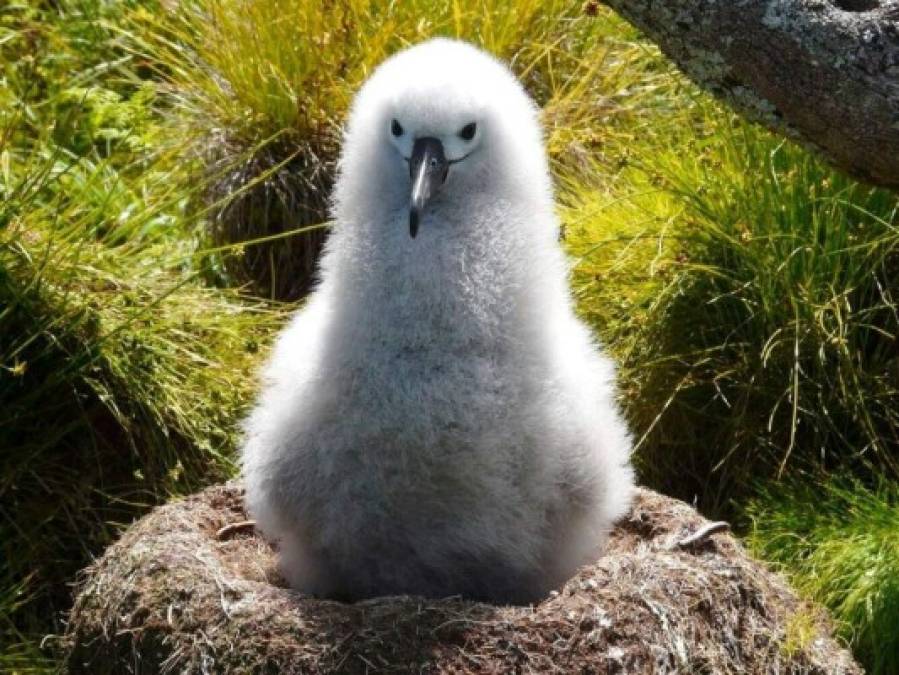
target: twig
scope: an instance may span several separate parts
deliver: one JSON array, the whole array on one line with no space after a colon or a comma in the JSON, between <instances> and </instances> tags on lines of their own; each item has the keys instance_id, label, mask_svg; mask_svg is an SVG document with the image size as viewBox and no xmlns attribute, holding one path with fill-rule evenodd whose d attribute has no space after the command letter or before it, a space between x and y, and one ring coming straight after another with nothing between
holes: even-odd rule
<instances>
[{"instance_id":1,"label":"twig","mask_svg":"<svg viewBox=\"0 0 899 675\"><path fill-rule=\"evenodd\" d=\"M730 524L722 520L716 522L712 522L704 526L691 535L677 542L677 546L683 549L690 548L705 542L710 536L719 532L730 530Z\"/></svg>"},{"instance_id":2,"label":"twig","mask_svg":"<svg viewBox=\"0 0 899 675\"><path fill-rule=\"evenodd\" d=\"M247 520L233 523L224 526L217 531L216 536L219 541L231 535L238 532L254 528L256 524L256 520Z\"/></svg>"}]
</instances>

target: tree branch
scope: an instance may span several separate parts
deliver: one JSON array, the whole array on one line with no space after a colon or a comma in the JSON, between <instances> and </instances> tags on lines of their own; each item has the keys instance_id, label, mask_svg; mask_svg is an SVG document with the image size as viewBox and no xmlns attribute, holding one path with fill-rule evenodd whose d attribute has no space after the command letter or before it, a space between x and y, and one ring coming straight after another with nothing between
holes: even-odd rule
<instances>
[{"instance_id":1,"label":"tree branch","mask_svg":"<svg viewBox=\"0 0 899 675\"><path fill-rule=\"evenodd\" d=\"M743 115L816 148L836 166L869 183L899 189L899 0L604 0L608 5L643 31L700 86L723 99Z\"/></svg>"}]
</instances>

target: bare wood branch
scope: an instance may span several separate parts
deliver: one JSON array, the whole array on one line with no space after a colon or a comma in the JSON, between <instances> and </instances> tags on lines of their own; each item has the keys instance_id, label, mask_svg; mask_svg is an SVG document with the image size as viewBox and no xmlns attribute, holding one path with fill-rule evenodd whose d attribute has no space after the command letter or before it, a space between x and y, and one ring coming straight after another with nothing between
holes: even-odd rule
<instances>
[{"instance_id":1,"label":"bare wood branch","mask_svg":"<svg viewBox=\"0 0 899 675\"><path fill-rule=\"evenodd\" d=\"M216 536L217 540L222 540L238 532L248 530L252 530L256 524L256 520L246 520L228 524L224 526L217 531Z\"/></svg>"},{"instance_id":2,"label":"bare wood branch","mask_svg":"<svg viewBox=\"0 0 899 675\"><path fill-rule=\"evenodd\" d=\"M720 532L730 530L730 524L724 521L715 521L707 524L699 529L694 533L678 541L677 546L682 549L694 547L703 543L712 535Z\"/></svg>"}]
</instances>

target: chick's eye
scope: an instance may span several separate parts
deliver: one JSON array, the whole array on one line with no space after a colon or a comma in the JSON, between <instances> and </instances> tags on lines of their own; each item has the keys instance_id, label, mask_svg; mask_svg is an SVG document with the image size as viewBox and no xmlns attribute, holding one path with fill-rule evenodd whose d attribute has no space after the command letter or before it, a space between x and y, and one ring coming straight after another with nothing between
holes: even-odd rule
<instances>
[{"instance_id":1,"label":"chick's eye","mask_svg":"<svg viewBox=\"0 0 899 675\"><path fill-rule=\"evenodd\" d=\"M397 137L401 136L404 132L403 128L397 120L393 119L391 123L391 132L393 136Z\"/></svg>"},{"instance_id":2,"label":"chick's eye","mask_svg":"<svg viewBox=\"0 0 899 675\"><path fill-rule=\"evenodd\" d=\"M477 128L476 122L471 122L463 127L458 133L459 137L464 140L468 141L472 140L475 135Z\"/></svg>"}]
</instances>

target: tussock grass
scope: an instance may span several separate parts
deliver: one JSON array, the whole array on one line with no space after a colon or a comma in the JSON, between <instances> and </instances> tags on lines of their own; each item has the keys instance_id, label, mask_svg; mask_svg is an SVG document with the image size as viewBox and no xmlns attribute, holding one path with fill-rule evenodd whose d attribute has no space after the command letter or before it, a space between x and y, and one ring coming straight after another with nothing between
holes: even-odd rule
<instances>
[{"instance_id":1,"label":"tussock grass","mask_svg":"<svg viewBox=\"0 0 899 675\"><path fill-rule=\"evenodd\" d=\"M877 470L897 478L899 390L895 386L896 284L895 279L899 201L893 194L861 186L833 171L802 149L738 121L702 97L689 96L677 117L655 121L652 130L629 145L619 166L599 166L593 188L578 184L567 191L568 238L577 262L573 280L583 310L623 365L623 388L640 443L638 461L643 478L653 486L719 513L731 510L759 478L776 478L795 468Z\"/></svg>"},{"instance_id":2,"label":"tussock grass","mask_svg":"<svg viewBox=\"0 0 899 675\"><path fill-rule=\"evenodd\" d=\"M800 591L829 607L838 623L841 633L852 645L857 656L873 675L895 673L899 668L899 566L899 489L895 483L882 482L872 489L850 479L823 480L809 476L779 485L768 486L746 509L753 523L747 542L754 553L774 563Z\"/></svg>"},{"instance_id":3,"label":"tussock grass","mask_svg":"<svg viewBox=\"0 0 899 675\"><path fill-rule=\"evenodd\" d=\"M623 128L585 170L567 178L561 188L567 246L574 256L573 285L579 308L619 362L622 394L639 443L635 460L644 483L697 504L707 513L733 518L744 528L747 511L753 522L748 539L756 555L775 562L803 592L830 607L859 660L873 673L896 672L896 554L897 414L896 357L899 200L895 194L857 184L829 168L805 150L740 121L690 87L670 82L658 88L670 105L651 105L634 86L636 114L623 117ZM785 651L808 644L807 617L798 614L789 625ZM860 483L826 478L857 475L878 489L864 489Z\"/></svg>"},{"instance_id":4,"label":"tussock grass","mask_svg":"<svg viewBox=\"0 0 899 675\"><path fill-rule=\"evenodd\" d=\"M118 183L108 175L108 165L54 157L22 168L12 158L2 215L6 225L0 232L0 536L4 584L25 590L34 600L17 610L16 626L24 634L49 631L47 620L67 603L66 581L136 513L168 496L229 476L236 421L252 390L254 355L273 319L227 292L204 288L185 264L192 258L189 247L163 234L167 203L142 203L137 195L128 193L128 211L115 210Z\"/></svg>"},{"instance_id":5,"label":"tussock grass","mask_svg":"<svg viewBox=\"0 0 899 675\"><path fill-rule=\"evenodd\" d=\"M247 146L284 133L306 142L337 130L359 85L392 52L437 35L469 40L509 62L542 105L564 92L593 94L588 86L601 77L592 62L602 54L604 38L614 34L609 21L596 21L571 3L558 0L523 0L513 3L490 0L468 3L417 0L401 3L361 0L323 4L304 0L241 0L237 2L193 0L160 17L138 13L135 26L145 31L135 37L135 49L145 52L174 86L173 93L181 107L191 112L190 124L199 132L219 128Z\"/></svg>"},{"instance_id":6,"label":"tussock grass","mask_svg":"<svg viewBox=\"0 0 899 675\"><path fill-rule=\"evenodd\" d=\"M18 582L0 577L0 668L3 672L19 674L24 673L51 672L53 663L40 649L36 636L23 634L15 619L31 599L27 593L28 579Z\"/></svg>"},{"instance_id":7,"label":"tussock grass","mask_svg":"<svg viewBox=\"0 0 899 675\"><path fill-rule=\"evenodd\" d=\"M193 139L202 172L211 185L204 201L220 204L210 210L210 236L216 245L257 240L326 221L341 128L354 92L380 62L397 50L436 35L466 39L508 61L546 112L550 130L550 152L558 159L575 161L597 144L596 118L615 112L614 94L629 85L624 49L639 57L639 49L616 38L622 24L589 16L576 4L555 0L481 1L474 3L416 1L400 3L364 0L325 4L304 0L240 0L193 0L159 16L137 12L130 35L135 53L155 66L169 86L178 138ZM231 251L214 265L223 272L223 283L248 282L253 293L292 300L308 290L325 231L317 228Z\"/></svg>"},{"instance_id":8,"label":"tussock grass","mask_svg":"<svg viewBox=\"0 0 899 675\"><path fill-rule=\"evenodd\" d=\"M155 147L160 127L153 88L128 67L130 57L115 46L113 32L92 24L110 16L112 5L84 1L54 5L21 4L4 14L0 49L4 58L0 118L0 670L43 670L51 665L39 646L44 634L60 630L61 610L68 607L72 576L138 513L171 496L231 476L235 425L253 389L256 355L277 322L279 313L239 298L235 291L210 289L201 282L195 241L186 209L191 194L173 149Z\"/></svg>"}]
</instances>

